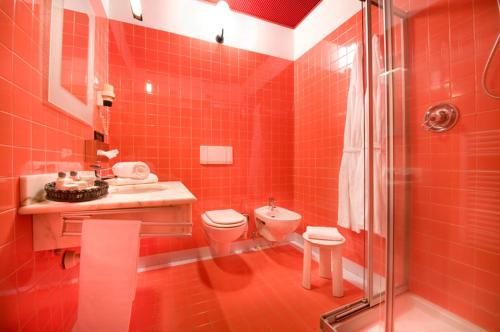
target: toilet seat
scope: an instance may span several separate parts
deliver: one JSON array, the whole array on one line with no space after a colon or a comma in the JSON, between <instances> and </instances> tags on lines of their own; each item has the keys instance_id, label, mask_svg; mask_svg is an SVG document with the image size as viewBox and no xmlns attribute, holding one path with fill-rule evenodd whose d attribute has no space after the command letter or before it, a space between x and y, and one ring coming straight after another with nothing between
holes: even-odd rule
<instances>
[{"instance_id":1,"label":"toilet seat","mask_svg":"<svg viewBox=\"0 0 500 332\"><path fill-rule=\"evenodd\" d=\"M223 256L231 253L231 244L242 237L246 238L248 229L248 219L244 216L236 211L231 209L225 210L207 211L201 214L202 226L212 254L216 256Z\"/></svg>"},{"instance_id":2,"label":"toilet seat","mask_svg":"<svg viewBox=\"0 0 500 332\"><path fill-rule=\"evenodd\" d=\"M223 210L218 210L206 211L202 216L203 221L206 225L217 228L231 228L238 227L246 223L247 221L246 217L236 211L232 209L227 209Z\"/></svg>"}]
</instances>

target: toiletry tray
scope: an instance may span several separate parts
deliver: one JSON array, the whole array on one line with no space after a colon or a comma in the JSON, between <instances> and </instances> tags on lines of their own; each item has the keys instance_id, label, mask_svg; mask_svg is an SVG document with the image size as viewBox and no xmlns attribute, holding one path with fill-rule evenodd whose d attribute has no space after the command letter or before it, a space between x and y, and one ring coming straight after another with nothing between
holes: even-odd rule
<instances>
[{"instance_id":1,"label":"toiletry tray","mask_svg":"<svg viewBox=\"0 0 500 332\"><path fill-rule=\"evenodd\" d=\"M107 195L109 186L107 182L96 180L95 182L95 186L87 189L75 190L60 190L55 187L56 183L54 182L47 183L44 188L46 193L46 199L54 201L63 202L83 202L88 201L95 200Z\"/></svg>"}]
</instances>

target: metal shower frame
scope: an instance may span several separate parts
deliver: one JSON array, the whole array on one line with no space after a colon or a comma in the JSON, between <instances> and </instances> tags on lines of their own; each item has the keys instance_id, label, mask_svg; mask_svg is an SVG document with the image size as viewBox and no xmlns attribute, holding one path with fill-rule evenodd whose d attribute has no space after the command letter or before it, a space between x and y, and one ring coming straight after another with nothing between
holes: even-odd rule
<instances>
[{"instance_id":1,"label":"metal shower frame","mask_svg":"<svg viewBox=\"0 0 500 332\"><path fill-rule=\"evenodd\" d=\"M409 268L407 259L405 259L404 274L404 283L395 287L394 281L394 149L394 87L393 74L395 70L393 58L393 15L398 16L401 21L402 71L402 117L404 135L402 139L403 153L403 165L407 165L408 147L406 136L408 132L406 119L407 101L406 94L408 81L407 76L407 18L406 12L393 7L392 0L359 0L366 3L363 9L365 27L364 32L365 65L368 125L367 130L368 144L367 164L365 168L365 174L368 186L369 209L365 213L365 218L368 225L367 242L365 249L365 260L367 264L367 274L364 279L365 285L365 294L364 298L321 315L320 324L322 331L334 331L333 324L379 304L385 300L385 331L393 332L393 302L395 293L401 293L407 289ZM387 110L387 191L388 195L387 206L387 214L386 257L385 291L375 294L374 289L374 258L373 254L374 240L373 226L374 222L374 215L373 152L373 109L372 44L372 18L371 13L372 5L380 8L383 12L384 50L384 56L385 74L387 78L386 100ZM404 190L407 203L409 196L409 187L405 184ZM405 247L405 257L409 256L409 244L406 240ZM405 239L409 239L409 233L408 224L405 224ZM405 221L409 220L409 209L405 208Z\"/></svg>"}]
</instances>

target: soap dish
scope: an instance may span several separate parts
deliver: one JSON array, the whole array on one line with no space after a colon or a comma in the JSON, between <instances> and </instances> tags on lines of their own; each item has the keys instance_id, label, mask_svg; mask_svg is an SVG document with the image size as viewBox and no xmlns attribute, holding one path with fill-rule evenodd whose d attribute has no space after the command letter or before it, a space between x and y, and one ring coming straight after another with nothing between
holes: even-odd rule
<instances>
[{"instance_id":1,"label":"soap dish","mask_svg":"<svg viewBox=\"0 0 500 332\"><path fill-rule=\"evenodd\" d=\"M109 186L107 182L96 180L95 182L95 186L91 188L78 190L62 190L56 189L56 183L54 182L47 183L44 188L46 193L46 199L54 201L63 202L83 202L88 201L95 200L107 195Z\"/></svg>"}]
</instances>

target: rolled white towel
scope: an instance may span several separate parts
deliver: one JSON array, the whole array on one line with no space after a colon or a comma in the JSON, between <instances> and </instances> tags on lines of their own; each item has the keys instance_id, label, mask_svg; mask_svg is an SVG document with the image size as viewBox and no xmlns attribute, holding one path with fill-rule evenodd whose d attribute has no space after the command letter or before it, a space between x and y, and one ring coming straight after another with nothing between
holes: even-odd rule
<instances>
[{"instance_id":1,"label":"rolled white towel","mask_svg":"<svg viewBox=\"0 0 500 332\"><path fill-rule=\"evenodd\" d=\"M158 181L158 176L153 173L150 173L148 177L145 179L139 180L141 179L121 178L120 177L107 180L106 181L109 185L118 186L131 185L146 184L157 183Z\"/></svg>"},{"instance_id":2,"label":"rolled white towel","mask_svg":"<svg viewBox=\"0 0 500 332\"><path fill-rule=\"evenodd\" d=\"M140 162L119 162L114 165L112 169L114 175L120 178L128 178L142 180L148 178L150 172L150 168L146 163L138 161Z\"/></svg>"},{"instance_id":3,"label":"rolled white towel","mask_svg":"<svg viewBox=\"0 0 500 332\"><path fill-rule=\"evenodd\" d=\"M326 240L339 241L344 240L344 238L337 229L338 228L332 227L309 226L307 226L306 231L307 234L310 239Z\"/></svg>"}]
</instances>

